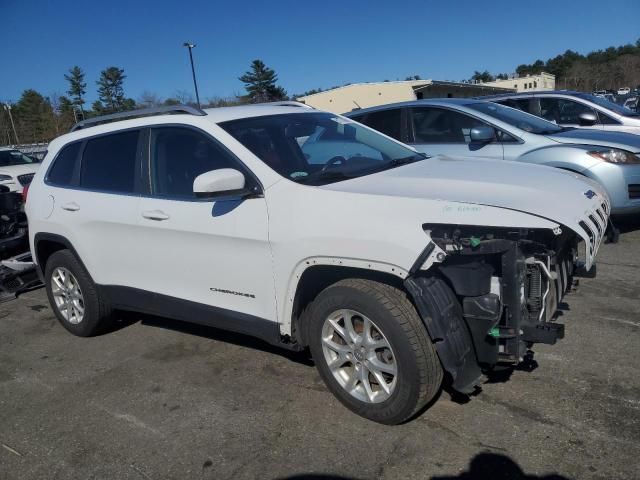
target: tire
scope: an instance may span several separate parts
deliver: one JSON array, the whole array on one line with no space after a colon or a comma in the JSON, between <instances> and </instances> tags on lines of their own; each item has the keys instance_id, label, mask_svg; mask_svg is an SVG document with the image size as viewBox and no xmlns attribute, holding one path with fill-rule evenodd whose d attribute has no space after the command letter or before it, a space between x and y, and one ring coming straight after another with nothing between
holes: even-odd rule
<instances>
[{"instance_id":1,"label":"tire","mask_svg":"<svg viewBox=\"0 0 640 480\"><path fill-rule=\"evenodd\" d=\"M329 389L346 407L361 416L379 423L392 425L401 423L411 418L436 396L442 384L443 372L437 353L418 314L404 292L386 284L364 279L346 279L329 286L319 294L310 306L308 319L309 347L319 373ZM357 340L350 346L345 338L359 332L361 341L365 337L364 332L368 332L369 341L363 343L360 348ZM348 329L347 320L351 323L354 329ZM353 375L359 379L354 387Z\"/></svg>"},{"instance_id":2,"label":"tire","mask_svg":"<svg viewBox=\"0 0 640 480\"><path fill-rule=\"evenodd\" d=\"M82 264L71 251L65 249L53 253L47 261L45 271L45 285L49 301L54 312L59 321L68 331L77 336L84 337L95 336L107 330L112 323L112 310L100 295L95 284ZM61 293L60 282L60 273L64 273L66 293ZM76 311L75 315L65 314L65 312ZM63 304L59 306L61 295ZM69 305L73 304L72 308L64 308ZM68 286L76 284L77 288Z\"/></svg>"}]
</instances>

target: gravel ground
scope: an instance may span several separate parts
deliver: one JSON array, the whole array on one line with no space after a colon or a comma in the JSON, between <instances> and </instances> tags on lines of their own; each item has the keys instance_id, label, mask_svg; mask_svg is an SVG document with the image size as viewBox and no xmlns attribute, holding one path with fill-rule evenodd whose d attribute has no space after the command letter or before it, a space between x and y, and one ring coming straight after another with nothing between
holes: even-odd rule
<instances>
[{"instance_id":1,"label":"gravel ground","mask_svg":"<svg viewBox=\"0 0 640 480\"><path fill-rule=\"evenodd\" d=\"M467 400L442 392L435 404L415 420L397 427L380 426L349 413L325 388L311 363L304 355L290 354L246 337L158 318L131 316L119 331L87 340L70 336L55 320L42 289L0 306L0 479L198 479L253 478L270 479L315 478L458 479L639 479L640 475L640 225L626 224L619 244L603 246L598 258L598 278L581 280L577 291L568 296L561 320L566 326L566 338L554 346L535 346L536 369L518 371L484 385L481 393Z\"/></svg>"}]
</instances>

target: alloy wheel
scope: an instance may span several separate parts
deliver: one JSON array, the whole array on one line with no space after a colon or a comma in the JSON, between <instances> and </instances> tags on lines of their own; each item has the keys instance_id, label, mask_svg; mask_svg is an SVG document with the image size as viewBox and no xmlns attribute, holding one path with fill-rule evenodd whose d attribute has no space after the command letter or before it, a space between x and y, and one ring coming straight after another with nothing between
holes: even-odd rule
<instances>
[{"instance_id":1,"label":"alloy wheel","mask_svg":"<svg viewBox=\"0 0 640 480\"><path fill-rule=\"evenodd\" d=\"M72 324L78 324L83 321L85 307L83 295L78 282L74 275L67 269L63 267L56 267L52 273L51 278L51 290L57 308L59 312L65 320Z\"/></svg>"},{"instance_id":2,"label":"alloy wheel","mask_svg":"<svg viewBox=\"0 0 640 480\"><path fill-rule=\"evenodd\" d=\"M368 403L379 403L388 399L394 392L397 382L398 369L395 356L390 344L379 327L365 315L351 309L342 309L334 312L325 319L322 330L322 348L327 365L340 386L358 400Z\"/></svg>"}]
</instances>

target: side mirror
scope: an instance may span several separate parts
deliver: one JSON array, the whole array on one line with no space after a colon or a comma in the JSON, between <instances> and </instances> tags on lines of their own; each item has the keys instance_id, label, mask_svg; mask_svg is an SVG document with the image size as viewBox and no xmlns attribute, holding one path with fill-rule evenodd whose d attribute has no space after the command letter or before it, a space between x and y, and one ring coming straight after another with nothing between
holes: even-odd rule
<instances>
[{"instance_id":1,"label":"side mirror","mask_svg":"<svg viewBox=\"0 0 640 480\"><path fill-rule=\"evenodd\" d=\"M470 138L472 142L479 143L487 143L492 141L495 137L495 132L493 128L484 126L482 127L476 127L471 129L470 134Z\"/></svg>"},{"instance_id":2,"label":"side mirror","mask_svg":"<svg viewBox=\"0 0 640 480\"><path fill-rule=\"evenodd\" d=\"M588 112L584 112L578 115L579 125L582 126L592 126L596 124L598 120L596 115L593 113Z\"/></svg>"},{"instance_id":3,"label":"side mirror","mask_svg":"<svg viewBox=\"0 0 640 480\"><path fill-rule=\"evenodd\" d=\"M213 198L227 196L247 196L250 192L245 189L245 177L240 171L229 168L223 168L206 172L199 175L194 179L193 186L193 191L197 198Z\"/></svg>"}]
</instances>

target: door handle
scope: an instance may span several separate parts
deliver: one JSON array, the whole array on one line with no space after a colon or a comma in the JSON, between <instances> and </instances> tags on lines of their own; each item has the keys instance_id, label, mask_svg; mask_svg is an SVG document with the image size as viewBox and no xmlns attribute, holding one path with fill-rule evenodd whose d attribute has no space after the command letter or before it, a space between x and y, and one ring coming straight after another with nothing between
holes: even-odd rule
<instances>
[{"instance_id":1,"label":"door handle","mask_svg":"<svg viewBox=\"0 0 640 480\"><path fill-rule=\"evenodd\" d=\"M142 217L148 219L157 221L161 221L166 220L170 218L167 214L160 210L149 210L147 211L143 211L142 213Z\"/></svg>"},{"instance_id":2,"label":"door handle","mask_svg":"<svg viewBox=\"0 0 640 480\"><path fill-rule=\"evenodd\" d=\"M80 206L76 203L74 202L70 202L68 203L63 205L60 207L64 210L73 212L76 211L80 210Z\"/></svg>"}]
</instances>

